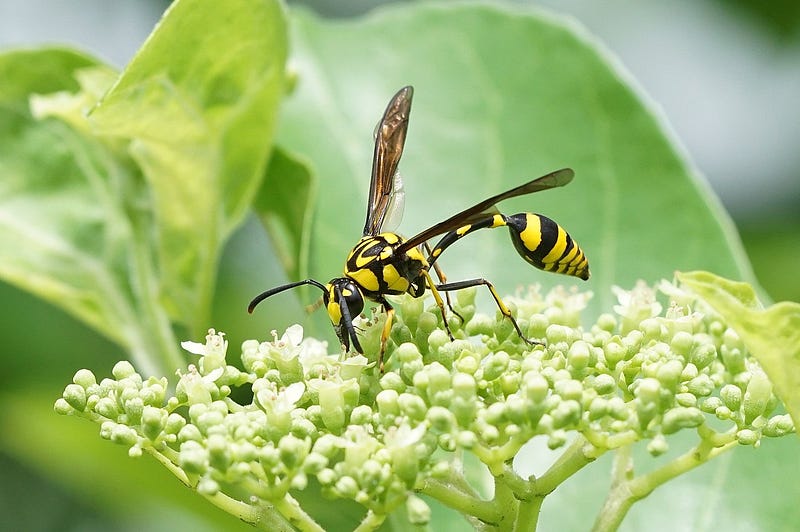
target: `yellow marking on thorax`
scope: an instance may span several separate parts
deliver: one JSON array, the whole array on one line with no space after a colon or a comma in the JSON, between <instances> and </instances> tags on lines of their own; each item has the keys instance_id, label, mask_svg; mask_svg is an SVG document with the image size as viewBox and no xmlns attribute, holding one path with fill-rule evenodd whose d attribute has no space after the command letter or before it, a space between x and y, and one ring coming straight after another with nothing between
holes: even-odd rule
<instances>
[{"instance_id":1,"label":"yellow marking on thorax","mask_svg":"<svg viewBox=\"0 0 800 532\"><path fill-rule=\"evenodd\" d=\"M367 291L376 292L380 289L379 281L376 275L369 269L363 268L352 272L347 272L347 276L355 281L359 285Z\"/></svg>"}]
</instances>

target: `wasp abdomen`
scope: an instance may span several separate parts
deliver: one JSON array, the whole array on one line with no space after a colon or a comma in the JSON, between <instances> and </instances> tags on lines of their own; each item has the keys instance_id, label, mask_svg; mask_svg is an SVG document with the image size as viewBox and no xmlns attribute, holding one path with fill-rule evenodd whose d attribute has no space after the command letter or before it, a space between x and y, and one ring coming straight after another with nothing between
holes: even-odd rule
<instances>
[{"instance_id":1,"label":"wasp abdomen","mask_svg":"<svg viewBox=\"0 0 800 532\"><path fill-rule=\"evenodd\" d=\"M589 266L585 255L578 245L562 227L546 216L530 213L520 213L508 216L499 213L487 215L471 224L467 224L446 234L433 249L428 261L433 263L447 247L467 235L479 229L487 228L508 227L515 249L527 262L542 270L574 276L585 280L589 278Z\"/></svg>"},{"instance_id":2,"label":"wasp abdomen","mask_svg":"<svg viewBox=\"0 0 800 532\"><path fill-rule=\"evenodd\" d=\"M587 280L590 276L588 261L583 251L567 232L553 220L545 216L531 213L518 213L504 218L516 250L528 262L542 270L565 274Z\"/></svg>"}]
</instances>

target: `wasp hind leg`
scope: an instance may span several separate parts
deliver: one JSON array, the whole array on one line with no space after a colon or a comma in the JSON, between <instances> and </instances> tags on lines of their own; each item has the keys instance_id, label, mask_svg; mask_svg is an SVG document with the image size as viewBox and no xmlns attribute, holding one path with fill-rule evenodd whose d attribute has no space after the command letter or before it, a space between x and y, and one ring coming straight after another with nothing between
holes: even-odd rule
<instances>
[{"instance_id":1,"label":"wasp hind leg","mask_svg":"<svg viewBox=\"0 0 800 532\"><path fill-rule=\"evenodd\" d=\"M519 326L516 320L509 309L498 295L495 288L492 283L483 278L479 278L443 284L435 286L438 291L446 292L482 285L487 287L495 301L499 309L504 316L510 320L518 335L521 339L530 345L544 345L543 343L527 338Z\"/></svg>"}]
</instances>

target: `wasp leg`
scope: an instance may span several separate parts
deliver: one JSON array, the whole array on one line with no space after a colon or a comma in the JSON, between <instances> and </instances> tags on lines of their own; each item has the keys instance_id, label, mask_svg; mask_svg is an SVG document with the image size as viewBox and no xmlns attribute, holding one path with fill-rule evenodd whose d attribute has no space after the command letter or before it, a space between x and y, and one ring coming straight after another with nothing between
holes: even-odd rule
<instances>
[{"instance_id":1,"label":"wasp leg","mask_svg":"<svg viewBox=\"0 0 800 532\"><path fill-rule=\"evenodd\" d=\"M449 292L445 292L445 297L449 310L460 319L461 323L465 323L465 318L453 308ZM433 263L433 268L441 285L447 282L446 276L442 270L437 263ZM429 257L433 253L432 249L427 242L422 245Z\"/></svg>"},{"instance_id":2,"label":"wasp leg","mask_svg":"<svg viewBox=\"0 0 800 532\"><path fill-rule=\"evenodd\" d=\"M445 329L451 341L453 341L454 337L447 322L447 314L446 314L444 302L439 292L438 287L434 282L427 270L423 270L422 274L425 278L438 307L441 312ZM447 286L446 284L441 286Z\"/></svg>"},{"instance_id":3,"label":"wasp leg","mask_svg":"<svg viewBox=\"0 0 800 532\"><path fill-rule=\"evenodd\" d=\"M502 314L510 320L519 336L522 340L531 345L545 345L540 342L528 339L523 333L508 307L504 303L497 293L492 283L482 278L474 279L444 284L436 286L437 290L446 292L476 286L483 285L487 287L495 301Z\"/></svg>"},{"instance_id":4,"label":"wasp leg","mask_svg":"<svg viewBox=\"0 0 800 532\"><path fill-rule=\"evenodd\" d=\"M386 314L386 317L381 336L381 343L378 359L379 373L384 374L384 356L394 319L395 309L385 300L380 301Z\"/></svg>"}]
</instances>

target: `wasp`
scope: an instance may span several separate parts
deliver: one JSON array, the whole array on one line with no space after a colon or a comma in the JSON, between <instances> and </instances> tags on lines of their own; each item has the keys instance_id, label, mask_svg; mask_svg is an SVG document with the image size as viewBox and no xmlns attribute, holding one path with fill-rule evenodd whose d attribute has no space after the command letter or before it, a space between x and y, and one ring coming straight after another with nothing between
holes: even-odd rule
<instances>
[{"instance_id":1,"label":"wasp","mask_svg":"<svg viewBox=\"0 0 800 532\"><path fill-rule=\"evenodd\" d=\"M537 343L526 338L510 311L489 281L480 278L448 283L436 268L440 283L436 283L430 275L430 270L444 251L455 242L479 229L507 227L515 248L523 259L538 269L564 274L586 280L590 277L588 261L583 251L564 229L551 219L539 214L523 213L506 216L498 211L496 204L506 199L563 186L572 181L575 172L568 168L558 170L491 197L407 239L384 228L397 218L403 194L398 167L405 143L414 88L407 86L398 91L390 101L375 131L375 143L366 218L362 236L345 260L343 275L323 284L313 279L306 279L272 288L256 296L247 307L250 313L262 301L276 294L303 285L312 285L322 290L322 300L338 337L346 352L352 348L363 354L352 320L364 310L365 298L380 304L386 313L377 365L383 370L383 359L394 316L394 309L385 297L407 293L414 297L420 297L429 289L442 314L444 326L449 336L453 339L446 317L444 302L439 294L474 286L486 286L502 314L511 321L520 338L531 344ZM441 235L445 235L431 248L427 242Z\"/></svg>"}]
</instances>

